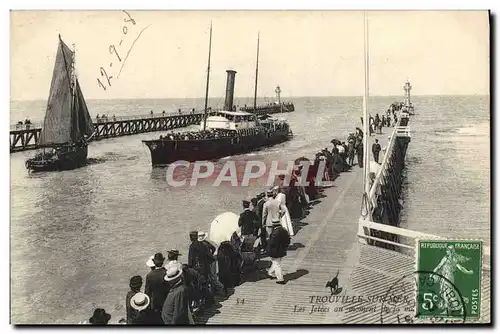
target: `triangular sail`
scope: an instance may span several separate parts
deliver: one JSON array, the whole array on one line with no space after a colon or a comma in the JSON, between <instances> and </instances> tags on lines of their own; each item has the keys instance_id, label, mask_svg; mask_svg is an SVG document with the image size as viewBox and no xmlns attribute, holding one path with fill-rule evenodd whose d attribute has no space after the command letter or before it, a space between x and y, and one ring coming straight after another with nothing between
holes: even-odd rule
<instances>
[{"instance_id":1,"label":"triangular sail","mask_svg":"<svg viewBox=\"0 0 500 334\"><path fill-rule=\"evenodd\" d=\"M41 133L40 142L40 146L48 146L52 144L62 144L79 141L83 135L90 135L93 131L93 125L77 79L76 81L75 97L72 92L72 71L73 53L60 38L49 95L46 113Z\"/></svg>"},{"instance_id":2,"label":"triangular sail","mask_svg":"<svg viewBox=\"0 0 500 334\"><path fill-rule=\"evenodd\" d=\"M75 111L77 115L75 123L73 134L73 140L77 141L85 136L90 137L94 131L94 127L84 98L79 84L78 80L76 80L75 103Z\"/></svg>"}]
</instances>

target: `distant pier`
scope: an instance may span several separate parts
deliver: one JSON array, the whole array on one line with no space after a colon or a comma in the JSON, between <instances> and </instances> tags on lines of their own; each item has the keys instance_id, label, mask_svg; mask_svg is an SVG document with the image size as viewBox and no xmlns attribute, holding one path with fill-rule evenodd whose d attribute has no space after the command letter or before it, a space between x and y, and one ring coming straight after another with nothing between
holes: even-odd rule
<instances>
[{"instance_id":1,"label":"distant pier","mask_svg":"<svg viewBox=\"0 0 500 334\"><path fill-rule=\"evenodd\" d=\"M94 119L95 135L89 140L92 141L157 131L165 131L200 123L204 114L202 111L188 114L184 113L180 114L160 114L120 117L113 117ZM10 153L34 149L38 149L39 140L42 127L32 124L16 126L24 129L15 129L16 125L11 126L10 135Z\"/></svg>"},{"instance_id":2,"label":"distant pier","mask_svg":"<svg viewBox=\"0 0 500 334\"><path fill-rule=\"evenodd\" d=\"M257 115L269 114L282 113L286 113L293 112L295 109L294 104L290 102L291 103L272 103L265 105L258 105L255 109L255 111L253 106L249 106L241 107L240 110L243 111L247 112L254 113Z\"/></svg>"},{"instance_id":3,"label":"distant pier","mask_svg":"<svg viewBox=\"0 0 500 334\"><path fill-rule=\"evenodd\" d=\"M94 125L96 129L96 134L88 141L92 141L158 131L166 131L193 125L200 124L203 119L204 112L200 111L186 111L179 113L158 114L158 113L144 115L117 117L112 117L93 119ZM38 148L41 129L41 124L15 124L10 126L10 153L36 149ZM290 112L295 110L293 104L287 103L280 105L275 104L262 106L258 106L255 113L256 115L267 114L274 114L284 112ZM245 111L253 113L254 109L248 107ZM217 111L213 109L208 113ZM244 108L239 109L244 111Z\"/></svg>"}]
</instances>

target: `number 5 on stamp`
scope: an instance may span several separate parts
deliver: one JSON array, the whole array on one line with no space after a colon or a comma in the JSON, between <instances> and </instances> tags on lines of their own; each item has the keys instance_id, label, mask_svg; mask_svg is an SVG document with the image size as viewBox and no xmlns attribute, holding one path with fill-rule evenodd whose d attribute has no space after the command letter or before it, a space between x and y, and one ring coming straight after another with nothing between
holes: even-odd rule
<instances>
[{"instance_id":1,"label":"number 5 on stamp","mask_svg":"<svg viewBox=\"0 0 500 334\"><path fill-rule=\"evenodd\" d=\"M480 317L482 260L483 246L482 241L442 240L417 240L417 270L418 274L417 289L417 317L422 318L435 317L464 319Z\"/></svg>"}]
</instances>

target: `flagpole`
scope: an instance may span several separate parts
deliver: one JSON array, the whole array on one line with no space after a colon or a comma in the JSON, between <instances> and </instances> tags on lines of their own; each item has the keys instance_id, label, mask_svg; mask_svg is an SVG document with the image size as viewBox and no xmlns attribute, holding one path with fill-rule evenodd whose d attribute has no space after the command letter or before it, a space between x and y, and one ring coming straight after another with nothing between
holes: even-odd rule
<instances>
[{"instance_id":1,"label":"flagpole","mask_svg":"<svg viewBox=\"0 0 500 334\"><path fill-rule=\"evenodd\" d=\"M255 81L254 99L253 104L254 112L256 115L256 102L257 94L258 76L258 72L259 58L259 54L260 36L260 31L258 31L257 48L256 62Z\"/></svg>"},{"instance_id":2,"label":"flagpole","mask_svg":"<svg viewBox=\"0 0 500 334\"><path fill-rule=\"evenodd\" d=\"M210 29L209 46L208 61L207 70L206 91L205 98L204 113L203 130L206 130L206 124L208 112L208 98L209 90L210 70L211 54L212 34L212 22L210 22Z\"/></svg>"},{"instance_id":3,"label":"flagpole","mask_svg":"<svg viewBox=\"0 0 500 334\"><path fill-rule=\"evenodd\" d=\"M366 10L363 14L364 18L364 74L365 80L363 102L363 115L364 123L363 121L364 129L363 143L364 151L363 149L364 157L363 155L364 173L363 184L364 194L368 195L370 191L369 172L370 174L369 155L369 142L368 138L370 134L369 123L368 103L369 91L369 45L368 22Z\"/></svg>"}]
</instances>

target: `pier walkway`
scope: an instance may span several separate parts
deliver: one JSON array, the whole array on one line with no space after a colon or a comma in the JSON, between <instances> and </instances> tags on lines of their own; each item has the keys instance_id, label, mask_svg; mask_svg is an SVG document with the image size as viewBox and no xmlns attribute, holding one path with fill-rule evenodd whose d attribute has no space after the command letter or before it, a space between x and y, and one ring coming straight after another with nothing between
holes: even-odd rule
<instances>
[{"instance_id":1,"label":"pier walkway","mask_svg":"<svg viewBox=\"0 0 500 334\"><path fill-rule=\"evenodd\" d=\"M312 305L318 306L316 297L328 298L331 294L326 285L338 272L339 286L344 289L338 296L348 296L359 295L362 290L354 292L351 287L356 288L357 273L363 277L366 271L381 271L388 258L396 260L399 253L357 243L358 219L361 207L361 195L363 187L363 169L355 165L350 172L342 173L334 182L334 186L324 190L324 196L312 208L308 216L298 224L299 228L292 240L287 256L281 261L287 285L279 285L267 278L263 271L250 275L243 284L235 288L235 292L226 300L220 300L220 308L206 311L204 316L197 317L197 323L218 324L311 324L354 322L358 322L344 312L335 311L335 306L342 306L342 302L324 303L323 312L311 312ZM387 132L382 135L373 135L370 139L370 152L373 139L378 138L383 148L387 145ZM386 293L378 290L388 289L393 282L385 279L387 288L383 287L373 278L372 282L379 293ZM358 313L370 316L368 321L375 322L380 320L380 312ZM412 261L403 261L404 265L400 265L400 271L413 272ZM269 268L270 262L267 258L261 260L260 268ZM360 257L360 252L373 254L369 257ZM368 262L379 253L384 257L376 257L376 262ZM393 272L390 276L398 275Z\"/></svg>"},{"instance_id":2,"label":"pier walkway","mask_svg":"<svg viewBox=\"0 0 500 334\"><path fill-rule=\"evenodd\" d=\"M263 258L259 263L260 272L250 273L228 298L217 297L215 306L196 318L197 324L378 324L418 322L414 315L414 279L415 263L413 255L365 244L359 234L362 229L358 223L360 217L363 186L363 170L356 165L349 172L343 173L334 181L334 186L324 190L323 195L312 208L309 214L299 223L286 256L282 261L282 268L285 275L286 285L279 285L265 275L265 268L270 266L270 258ZM483 270L481 313L481 322L488 322L490 318L490 269L487 265ZM384 303L379 299L385 296L391 297L402 296L410 301L409 308L395 308L394 304ZM331 296L330 289L325 286L337 273L340 291L336 296ZM376 137L383 148L388 146L388 132L381 135L372 135L368 148L371 156L371 145ZM489 246L484 252L489 255Z\"/></svg>"}]
</instances>

